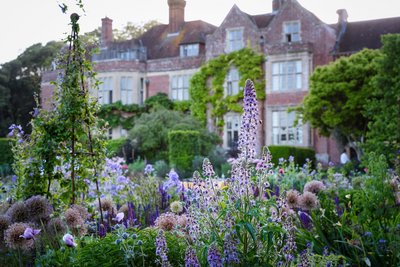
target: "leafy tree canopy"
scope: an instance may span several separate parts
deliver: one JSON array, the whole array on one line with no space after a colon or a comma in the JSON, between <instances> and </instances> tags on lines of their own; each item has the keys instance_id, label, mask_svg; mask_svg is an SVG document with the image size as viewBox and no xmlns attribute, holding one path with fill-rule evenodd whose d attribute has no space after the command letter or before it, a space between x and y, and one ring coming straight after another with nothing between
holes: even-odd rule
<instances>
[{"instance_id":1,"label":"leafy tree canopy","mask_svg":"<svg viewBox=\"0 0 400 267\"><path fill-rule=\"evenodd\" d=\"M376 59L380 57L380 52L376 50L368 50L366 49L349 57L343 57L332 63L317 68L310 78L310 92L305 98L302 106L298 110L302 115L303 122L310 122L312 127L317 128L322 135L328 136L334 133L346 138L345 143L353 143L363 141L369 120L365 110L365 103L371 96L374 90L371 82L377 71Z\"/></svg>"},{"instance_id":2,"label":"leafy tree canopy","mask_svg":"<svg viewBox=\"0 0 400 267\"><path fill-rule=\"evenodd\" d=\"M0 136L5 136L8 132L8 127L13 123L22 125L25 129L31 118L29 114L33 109L35 105L34 94L38 94L40 90L41 72L50 66L55 56L59 51L62 46L62 42L57 42L51 41L44 46L40 43L30 46L21 54L16 59L1 65L0 72Z\"/></svg>"},{"instance_id":3,"label":"leafy tree canopy","mask_svg":"<svg viewBox=\"0 0 400 267\"><path fill-rule=\"evenodd\" d=\"M386 35L382 37L382 41L383 45L382 50L383 56L379 59L377 73L373 81L375 90L373 92L372 96L366 103L366 115L371 118L369 123L365 148L367 152L373 152L384 155L391 164L396 166L398 173L400 172L400 34L395 34L391 35Z\"/></svg>"}]
</instances>

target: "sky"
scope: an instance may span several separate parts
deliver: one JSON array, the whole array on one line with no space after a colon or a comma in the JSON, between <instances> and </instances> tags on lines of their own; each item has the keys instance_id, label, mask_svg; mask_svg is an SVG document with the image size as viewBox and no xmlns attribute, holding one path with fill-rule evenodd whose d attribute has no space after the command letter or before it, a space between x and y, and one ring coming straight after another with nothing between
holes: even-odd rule
<instances>
[{"instance_id":1,"label":"sky","mask_svg":"<svg viewBox=\"0 0 400 267\"><path fill-rule=\"evenodd\" d=\"M69 15L73 12L83 15L80 19L81 33L92 31L101 26L101 18L108 17L113 19L113 28L121 29L129 22L140 25L151 20L157 20L162 23L168 23L168 7L167 0L83 0L85 13L76 8L76 0L3 0L0 4L0 64L13 60L27 48L32 45L38 43L45 45L48 41L64 39L70 30L69 23ZM349 14L348 21L359 21L400 16L400 0L297 0L301 5L309 10L326 23L337 23L337 17L336 10L345 8ZM231 8L235 4L243 11L252 15L270 13L272 9L272 0L186 0L185 21L202 20L217 26L221 24ZM59 3L66 3L69 7L68 15L62 13L59 7Z\"/></svg>"}]
</instances>

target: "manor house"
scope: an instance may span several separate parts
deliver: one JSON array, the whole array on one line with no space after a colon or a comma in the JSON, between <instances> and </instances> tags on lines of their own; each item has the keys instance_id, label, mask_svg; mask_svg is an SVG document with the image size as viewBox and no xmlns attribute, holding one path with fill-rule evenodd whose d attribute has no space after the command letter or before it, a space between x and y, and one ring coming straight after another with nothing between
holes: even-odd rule
<instances>
[{"instance_id":1,"label":"manor house","mask_svg":"<svg viewBox=\"0 0 400 267\"><path fill-rule=\"evenodd\" d=\"M400 33L400 17L356 22L348 22L346 9L337 10L338 20L336 24L326 24L300 4L301 0L272 0L272 12L267 14L251 15L242 11L235 4L218 27L200 20L192 21L185 21L185 0L167 0L169 8L169 23L155 26L136 39L121 41L113 41L112 18L102 18L100 52L92 56L99 79L102 83L95 93L102 105L120 101L124 104L143 104L144 100L160 92L164 92L174 101L189 100L189 80L207 60L247 47L266 56L263 65L265 77L266 100L260 103L262 127L258 135L258 146L271 145L289 145L315 148L317 160L324 163L339 161L339 149L334 139L321 136L307 124L299 124L294 127L295 116L294 112L287 112L288 108L299 105L309 90L309 78L314 69L318 66L327 64L341 56L346 56L366 48L376 49L381 46L380 36L389 33ZM227 112L222 135L224 148L229 149L237 145L240 122L240 114L233 112ZM240 72L232 65L227 72L224 84L225 95L239 94L243 88L239 88ZM42 105L47 108L53 88L49 81L55 80L55 71L42 74ZM110 130L110 137L116 138L127 135L126 129L118 127ZM209 117L206 124L210 130L214 129L214 119Z\"/></svg>"}]
</instances>

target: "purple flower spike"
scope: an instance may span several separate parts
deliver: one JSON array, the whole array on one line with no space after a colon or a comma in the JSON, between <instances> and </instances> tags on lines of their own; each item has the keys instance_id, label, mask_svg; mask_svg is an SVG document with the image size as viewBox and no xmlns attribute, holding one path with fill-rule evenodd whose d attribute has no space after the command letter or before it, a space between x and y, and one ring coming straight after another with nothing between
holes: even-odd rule
<instances>
[{"instance_id":1,"label":"purple flower spike","mask_svg":"<svg viewBox=\"0 0 400 267\"><path fill-rule=\"evenodd\" d=\"M242 116L242 122L240 131L239 136L239 149L241 152L240 157L250 159L255 159L256 153L256 138L258 125L260 125L258 105L257 107L256 93L253 82L251 80L247 80L244 90L244 112Z\"/></svg>"},{"instance_id":2,"label":"purple flower spike","mask_svg":"<svg viewBox=\"0 0 400 267\"><path fill-rule=\"evenodd\" d=\"M20 237L21 237L28 240L30 239L34 239L35 236L39 234L41 230L39 229L33 229L29 227L27 228L26 228L23 235L20 235Z\"/></svg>"},{"instance_id":3,"label":"purple flower spike","mask_svg":"<svg viewBox=\"0 0 400 267\"><path fill-rule=\"evenodd\" d=\"M66 234L63 236L63 240L65 244L69 247L76 247L77 245L74 241L74 237L70 234Z\"/></svg>"}]
</instances>

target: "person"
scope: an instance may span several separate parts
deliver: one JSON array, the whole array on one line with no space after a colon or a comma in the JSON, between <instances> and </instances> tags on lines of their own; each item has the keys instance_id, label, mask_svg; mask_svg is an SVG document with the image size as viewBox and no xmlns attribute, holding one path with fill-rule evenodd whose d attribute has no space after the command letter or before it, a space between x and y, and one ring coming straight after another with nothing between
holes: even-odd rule
<instances>
[{"instance_id":1,"label":"person","mask_svg":"<svg viewBox=\"0 0 400 267\"><path fill-rule=\"evenodd\" d=\"M348 157L345 148L340 156L340 162L343 166L344 165L348 162L350 161Z\"/></svg>"}]
</instances>

